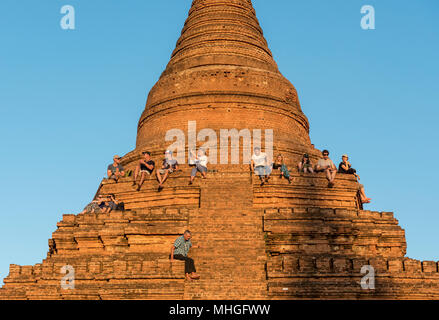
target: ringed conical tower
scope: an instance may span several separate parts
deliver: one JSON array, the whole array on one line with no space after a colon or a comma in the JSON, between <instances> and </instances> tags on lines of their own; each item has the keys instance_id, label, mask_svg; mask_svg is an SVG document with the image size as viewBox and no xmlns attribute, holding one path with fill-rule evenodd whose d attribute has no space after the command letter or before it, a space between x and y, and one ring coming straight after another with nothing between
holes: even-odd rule
<instances>
[{"instance_id":1,"label":"ringed conical tower","mask_svg":"<svg viewBox=\"0 0 439 320\"><path fill-rule=\"evenodd\" d=\"M173 142L166 138L170 129L189 134L191 124L196 123L198 146L203 142L197 131L209 128L215 146L209 150L209 170L207 178L188 185L190 169L185 163L180 166L182 170L170 176L161 192L157 191L157 182L152 174L139 191L132 187L132 177L123 178L117 183L103 179L96 193L103 195L115 194L116 199L125 203L126 211L113 211L109 214L97 213L65 214L49 240L49 251L42 262L32 266L11 265L9 274L0 290L0 299L375 299L439 299L439 276L438 263L434 261L418 261L406 257L405 233L392 213L363 210L358 194L358 184L352 175L338 175L333 189L328 187L324 174L300 174L292 168L305 151L315 160L319 154L309 140L309 122L301 109L296 89L279 71L265 39L250 0L194 0L180 38L165 70L149 94L145 109L139 120L136 148L123 157L123 166L133 170L143 150L150 150L156 163L160 163L163 151ZM274 174L269 183L262 188L241 155L239 164L214 163L213 154L219 155L220 135L222 129L250 130L262 130L261 139L265 141L267 130L273 130L273 148L276 153L282 153L291 170L292 184ZM186 229L191 229L194 244L202 247L190 251L202 280L187 282L184 278L184 267L181 261L170 262L169 253L174 240ZM186 150L189 138L184 136ZM242 138L242 149L248 148Z\"/></svg>"},{"instance_id":2,"label":"ringed conical tower","mask_svg":"<svg viewBox=\"0 0 439 320\"><path fill-rule=\"evenodd\" d=\"M212 0L198 0L193 2L187 19L167 67L149 94L145 109L139 121L135 155L145 148L160 153L171 143L165 140L166 131L173 128L188 132L188 121L196 121L197 130L208 128L219 133L221 129L247 129L251 132L255 129L266 130L273 129L275 150L299 157L304 151L313 153L309 137L309 123L302 111L295 88L279 71L255 14L251 1L243 0L226 1ZM130 159L131 153L126 159Z\"/></svg>"}]
</instances>

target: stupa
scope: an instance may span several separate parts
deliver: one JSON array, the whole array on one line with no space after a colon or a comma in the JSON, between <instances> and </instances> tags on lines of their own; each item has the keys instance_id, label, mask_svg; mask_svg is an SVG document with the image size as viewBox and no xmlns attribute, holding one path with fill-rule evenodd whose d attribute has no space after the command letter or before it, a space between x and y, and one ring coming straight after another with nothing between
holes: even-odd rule
<instances>
[{"instance_id":1,"label":"stupa","mask_svg":"<svg viewBox=\"0 0 439 320\"><path fill-rule=\"evenodd\" d=\"M47 256L42 262L32 266L11 265L9 274L0 290L0 299L439 299L439 275L437 262L414 260L406 257L405 234L392 213L363 210L358 194L357 182L352 175L338 175L334 188L328 188L324 174L301 174L292 170L292 185L276 175L262 188L243 159L244 150L249 149L242 138L242 152L238 163L221 164L219 147L216 160L211 147L208 178L188 185L190 167L182 164L182 170L169 178L163 191L157 192L157 182L154 178L148 179L139 191L132 187L129 176L116 183L103 180L97 191L103 195L112 194L125 203L126 211L114 211L109 214L64 214L50 240ZM301 108L296 89L279 71L267 44L250 0L194 0L176 47L164 72L149 94L145 109L139 120L136 148L122 158L122 165L132 170L144 151L150 151L157 164L171 143L167 137L170 129L185 133L185 141L190 139L191 126L197 125L195 132L198 148L208 138L199 132L207 128L216 133L215 141L220 146L220 130L261 130L262 147L267 147L267 129L272 130L273 153L282 154L291 169L306 152L314 163L321 153L313 147L309 137L309 123ZM190 282L184 280L184 267L181 261L170 262L168 256L174 240L186 229L192 230L194 244L200 244L202 248L190 250L202 279ZM66 286L65 277L71 275L75 286ZM368 286L361 280L370 275Z\"/></svg>"}]
</instances>

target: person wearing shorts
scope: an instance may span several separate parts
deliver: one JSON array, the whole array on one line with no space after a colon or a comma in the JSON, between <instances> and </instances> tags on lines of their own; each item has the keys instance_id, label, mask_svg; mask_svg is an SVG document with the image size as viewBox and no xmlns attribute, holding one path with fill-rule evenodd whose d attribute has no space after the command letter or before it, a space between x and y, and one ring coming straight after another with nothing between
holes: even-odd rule
<instances>
[{"instance_id":1,"label":"person wearing shorts","mask_svg":"<svg viewBox=\"0 0 439 320\"><path fill-rule=\"evenodd\" d=\"M318 162L315 168L316 173L317 172L325 172L328 180L328 187L332 188L334 185L335 178L337 173L337 169L333 162L329 157L329 151L327 150L323 150L322 153L323 158L318 160Z\"/></svg>"},{"instance_id":2,"label":"person wearing shorts","mask_svg":"<svg viewBox=\"0 0 439 320\"><path fill-rule=\"evenodd\" d=\"M314 171L312 167L312 165L310 161L309 156L308 154L304 154L302 160L298 165L298 168L299 172L308 173L306 172L313 173L314 173Z\"/></svg>"},{"instance_id":3,"label":"person wearing shorts","mask_svg":"<svg viewBox=\"0 0 439 320\"><path fill-rule=\"evenodd\" d=\"M255 148L254 149L254 153L252 157L251 164L251 168L255 175L259 176L259 177L261 181L261 186L262 186L267 182L269 181L272 169L272 166L268 164L268 161L266 153L261 152L261 148L257 147Z\"/></svg>"},{"instance_id":4,"label":"person wearing shorts","mask_svg":"<svg viewBox=\"0 0 439 320\"><path fill-rule=\"evenodd\" d=\"M201 173L203 179L207 179L207 166L208 158L205 153L204 149L200 149L197 154L195 158L196 159L193 159L195 166L192 167L191 175L189 183L189 185L192 185L198 171L199 172Z\"/></svg>"},{"instance_id":5,"label":"person wearing shorts","mask_svg":"<svg viewBox=\"0 0 439 320\"><path fill-rule=\"evenodd\" d=\"M156 173L159 184L158 191L160 191L163 189L163 185L166 180L170 174L171 174L179 169L179 165L176 159L174 159L171 151L167 150L165 152L165 159L163 160L162 167L160 170L156 170Z\"/></svg>"},{"instance_id":6,"label":"person wearing shorts","mask_svg":"<svg viewBox=\"0 0 439 320\"><path fill-rule=\"evenodd\" d=\"M80 214L91 213L102 213L103 211L101 207L105 202L105 199L101 196L103 195L99 195L89 203Z\"/></svg>"},{"instance_id":7,"label":"person wearing shorts","mask_svg":"<svg viewBox=\"0 0 439 320\"><path fill-rule=\"evenodd\" d=\"M143 153L143 157L139 162L136 168L135 173L133 176L133 186L136 186L137 182L137 178L140 173L140 181L138 185L137 186L137 191L140 191L142 185L146 177L146 174L150 176L153 172L155 167L155 163L151 158L151 153L147 151Z\"/></svg>"},{"instance_id":8,"label":"person wearing shorts","mask_svg":"<svg viewBox=\"0 0 439 320\"><path fill-rule=\"evenodd\" d=\"M100 209L101 207L102 213L109 213L114 210L121 211L125 211L124 204L125 203L117 201L114 194L111 194L106 197L105 202L103 202L99 205Z\"/></svg>"},{"instance_id":9,"label":"person wearing shorts","mask_svg":"<svg viewBox=\"0 0 439 320\"><path fill-rule=\"evenodd\" d=\"M119 179L125 175L125 171L123 167L120 163L121 162L121 158L117 155L116 154L113 158L113 163L111 164L107 167L107 171L108 179L112 179L117 183Z\"/></svg>"}]
</instances>

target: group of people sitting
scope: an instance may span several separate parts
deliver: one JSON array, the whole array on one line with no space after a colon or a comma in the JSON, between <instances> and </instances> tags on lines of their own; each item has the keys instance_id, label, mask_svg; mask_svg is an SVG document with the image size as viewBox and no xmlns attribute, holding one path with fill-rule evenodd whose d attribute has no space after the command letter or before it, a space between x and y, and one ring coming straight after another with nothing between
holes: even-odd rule
<instances>
[{"instance_id":1,"label":"group of people sitting","mask_svg":"<svg viewBox=\"0 0 439 320\"><path fill-rule=\"evenodd\" d=\"M121 159L117 154L113 158L113 163L108 166L107 169L108 180L114 180L117 184L121 178L132 175L133 179L132 185L139 191L147 177L152 176L155 169L157 179L159 183L158 190L159 192L163 190L165 182L170 175L180 170L178 161L173 157L173 153L167 149L164 154L164 158L160 168L156 168L156 163L152 160L150 152L146 151L142 153L143 157L139 161L134 171L135 172L127 172L121 164ZM203 179L207 179L207 165L208 159L204 150L200 148L197 153L191 151L190 156L189 163L192 168L189 183L190 186L193 182L198 172L200 173ZM102 213L108 213L116 208L118 204L112 194L108 199L99 195L90 203L86 206L83 212Z\"/></svg>"},{"instance_id":2,"label":"group of people sitting","mask_svg":"<svg viewBox=\"0 0 439 320\"><path fill-rule=\"evenodd\" d=\"M173 156L172 151L166 150L164 155L165 155L160 168L156 170L156 176L159 183L158 189L159 193L164 187L164 183L171 174L180 170L178 161ZM147 151L143 153L143 159L140 160L134 172L133 179L133 186L137 186L137 191L139 191L144 182L147 175L151 176L155 168L155 163L151 158L151 153ZM192 185L195 178L198 172L199 172L204 180L207 176L207 167L208 157L203 149L199 149L197 153L190 151L189 164L192 167L189 185ZM138 183L137 181L140 174L140 180Z\"/></svg>"},{"instance_id":3,"label":"group of people sitting","mask_svg":"<svg viewBox=\"0 0 439 320\"><path fill-rule=\"evenodd\" d=\"M164 184L170 175L180 170L178 161L173 156L172 150L165 150L164 157L160 168L156 168L156 163L152 160L150 152L146 151L142 153L142 157L139 161L132 175L133 179L132 185L139 191L147 177L152 176L155 169L157 181L159 182L158 191L160 191L164 188ZM189 164L192 167L189 185L193 184L193 182L198 172L199 172L204 180L207 176L207 167L208 157L203 149L199 149L197 153L190 151ZM125 170L120 163L120 157L116 155L113 159L113 163L109 165L107 169L108 179L114 180L117 183L121 177L126 176Z\"/></svg>"},{"instance_id":4,"label":"group of people sitting","mask_svg":"<svg viewBox=\"0 0 439 320\"><path fill-rule=\"evenodd\" d=\"M352 174L359 180L361 180L355 169L352 168L348 155L344 154L342 160L337 168L333 162L329 157L329 150L322 150L322 158L320 158L315 166L312 165L308 154L304 154L301 161L296 165L299 172L314 174L313 173L325 172L328 182L328 187L333 188L337 173L344 174ZM261 148L255 147L251 162L251 168L255 175L259 176L261 182L261 186L268 182L274 169L279 173L281 178L286 178L291 185L292 181L292 178L282 155L278 155L273 163L269 163L266 153L261 152ZM371 199L366 196L363 184L358 183L358 189L362 203L370 203Z\"/></svg>"},{"instance_id":5,"label":"group of people sitting","mask_svg":"<svg viewBox=\"0 0 439 320\"><path fill-rule=\"evenodd\" d=\"M151 153L147 151L143 152L143 157L139 161L133 174L133 186L137 186L137 191L139 191L147 176L152 176L155 169L156 177L159 183L158 191L161 191L165 182L170 175L179 170L179 163L173 156L172 151L166 150L164 154L164 158L160 168L156 170L156 165L151 157ZM301 161L297 165L298 171L311 174L320 172L324 172L328 181L328 187L333 188L336 174L352 174L359 180L360 178L350 162L348 156L344 154L340 163L338 169L330 158L328 150L322 150L322 157L317 162L315 166L312 165L308 154L304 154ZM281 178L286 178L291 185L292 178L283 156L279 154L276 158L274 162L270 163L266 153L261 152L261 148L255 147L251 160L251 171L260 178L261 186L268 182L273 171L274 170L278 172ZM192 246L191 239L191 232L187 229L183 235L177 238L171 249L170 257L171 261L176 260L181 260L185 262L185 276L188 281L199 279L200 277L196 272L194 260L188 257L189 250ZM99 195L89 204L85 207L82 213L88 212L95 213L108 213L114 210L125 210L123 202L118 202L115 198L113 194L106 197ZM192 167L189 185L192 184L198 172L199 172L204 180L207 176L207 169L208 157L203 149L199 149L197 153L190 151L189 164ZM113 163L109 165L107 169L108 179L112 179L117 183L120 178L128 176L120 162L121 158L117 155L113 157ZM362 203L370 203L371 199L366 196L363 185L358 182L358 189ZM140 182L137 181L140 175Z\"/></svg>"},{"instance_id":6,"label":"group of people sitting","mask_svg":"<svg viewBox=\"0 0 439 320\"><path fill-rule=\"evenodd\" d=\"M120 211L124 211L125 209L125 204L116 200L114 195L112 194L111 194L107 196L99 195L91 202L87 205L81 213L82 214L87 213L85 212L92 213L109 213L114 210Z\"/></svg>"},{"instance_id":7,"label":"group of people sitting","mask_svg":"<svg viewBox=\"0 0 439 320\"><path fill-rule=\"evenodd\" d=\"M158 183L158 192L162 191L165 183L169 176L180 170L178 161L173 156L172 151L166 150L160 167L156 169L156 163L152 160L151 153L147 151L142 153L143 157L139 161L132 175L132 184L139 192L147 177L152 176L155 170ZM328 181L328 187L333 188L336 174L353 174L359 181L360 179L355 169L353 169L346 154L342 156L342 160L337 168L333 162L329 157L329 150L322 150L322 156L314 166L312 165L308 154L304 154L301 161L297 165L297 170L300 172L313 174L314 173L324 172ZM262 152L260 147L255 147L251 160L251 169L254 174L259 177L262 186L269 181L270 177L274 170L279 173L281 178L286 178L291 185L292 179L288 168L284 161L284 157L280 154L275 158L274 162L270 163L268 159L267 154ZM202 178L206 180L208 158L205 151L201 148L198 152L190 151L189 164L192 168L189 183L189 185L192 185L197 174L200 173ZM105 213L115 209L116 202L113 195L110 199L97 198L88 205L84 211L101 212ZM109 165L107 169L108 179L114 180L117 184L120 178L127 176L127 174L121 163L121 158L117 155L113 157L113 163ZM371 199L366 196L364 186L358 183L358 189L362 203L370 203Z\"/></svg>"}]
</instances>

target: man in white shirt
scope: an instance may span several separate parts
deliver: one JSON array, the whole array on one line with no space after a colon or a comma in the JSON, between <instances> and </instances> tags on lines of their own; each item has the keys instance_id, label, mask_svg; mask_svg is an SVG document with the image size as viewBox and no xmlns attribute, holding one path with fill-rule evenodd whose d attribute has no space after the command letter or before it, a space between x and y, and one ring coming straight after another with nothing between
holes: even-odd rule
<instances>
[{"instance_id":1,"label":"man in white shirt","mask_svg":"<svg viewBox=\"0 0 439 320\"><path fill-rule=\"evenodd\" d=\"M323 159L319 159L315 169L316 172L325 172L327 178L329 182L327 187L333 187L334 185L335 178L337 173L337 168L329 157L329 151L327 150L323 150L322 153Z\"/></svg>"},{"instance_id":2,"label":"man in white shirt","mask_svg":"<svg viewBox=\"0 0 439 320\"><path fill-rule=\"evenodd\" d=\"M263 186L269 180L271 172L271 166L268 162L268 159L266 153L261 152L261 148L257 147L255 148L254 149L254 153L252 157L251 164L251 168L255 175L259 176L259 177L261 181L261 186Z\"/></svg>"},{"instance_id":3,"label":"man in white shirt","mask_svg":"<svg viewBox=\"0 0 439 320\"><path fill-rule=\"evenodd\" d=\"M193 160L195 164L195 165L192 169L189 185L192 185L198 171L199 172L201 173L203 179L207 179L207 166L208 158L205 153L204 149L199 149L197 156Z\"/></svg>"}]
</instances>

